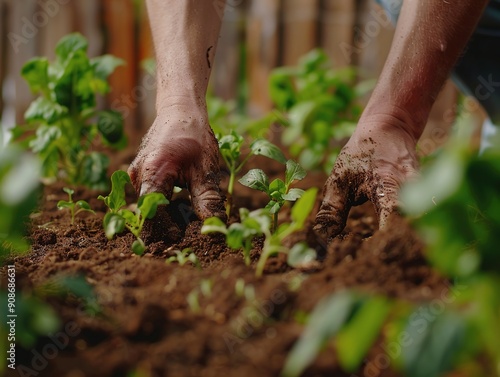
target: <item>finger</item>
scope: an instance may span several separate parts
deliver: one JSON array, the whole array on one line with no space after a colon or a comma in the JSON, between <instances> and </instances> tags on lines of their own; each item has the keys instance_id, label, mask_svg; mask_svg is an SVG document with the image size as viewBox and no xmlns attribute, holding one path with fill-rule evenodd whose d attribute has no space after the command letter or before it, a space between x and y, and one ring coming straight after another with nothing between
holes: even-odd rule
<instances>
[{"instance_id":1,"label":"finger","mask_svg":"<svg viewBox=\"0 0 500 377\"><path fill-rule=\"evenodd\" d=\"M216 164L214 168L207 171L201 171L197 170L193 175L190 184L191 201L195 212L199 219L204 220L210 217L218 217L224 221L227 220L224 204L224 199L220 192L219 185L219 176L218 167Z\"/></svg>"},{"instance_id":2,"label":"finger","mask_svg":"<svg viewBox=\"0 0 500 377\"><path fill-rule=\"evenodd\" d=\"M129 174L131 178L131 181L137 193L141 196L150 193L156 192L163 193L167 199L171 198L174 186L179 176L176 168L170 163L158 160L154 158L146 159L140 158L138 157L131 165L129 168Z\"/></svg>"},{"instance_id":3,"label":"finger","mask_svg":"<svg viewBox=\"0 0 500 377\"><path fill-rule=\"evenodd\" d=\"M400 184L394 179L389 177L381 181L369 195L370 201L374 204L378 217L380 229L384 229L386 226L390 217L397 212L398 206L398 195Z\"/></svg>"},{"instance_id":4,"label":"finger","mask_svg":"<svg viewBox=\"0 0 500 377\"><path fill-rule=\"evenodd\" d=\"M324 240L326 240L337 235L345 228L347 217L351 207L350 192L350 188L341 182L343 181L337 177L333 173L324 185L324 197L319 211L316 217L314 229L315 233Z\"/></svg>"}]
</instances>

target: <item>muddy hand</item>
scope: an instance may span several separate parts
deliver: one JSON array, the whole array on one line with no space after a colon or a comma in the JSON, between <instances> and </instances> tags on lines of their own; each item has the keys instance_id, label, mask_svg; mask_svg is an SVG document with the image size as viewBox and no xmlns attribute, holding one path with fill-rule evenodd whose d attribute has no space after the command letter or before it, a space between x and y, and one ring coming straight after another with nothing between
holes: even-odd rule
<instances>
[{"instance_id":1,"label":"muddy hand","mask_svg":"<svg viewBox=\"0 0 500 377\"><path fill-rule=\"evenodd\" d=\"M403 129L391 123L391 119L383 120L380 116L375 119L361 121L356 131L339 155L332 172L324 187L324 196L322 204L316 218L315 232L323 239L334 237L340 233L346 225L347 217L352 206L360 205L368 200L374 204L379 220L379 226L383 229L389 216L397 210L398 204L398 192L402 183L417 174L417 163L415 151L416 140Z\"/></svg>"},{"instance_id":2,"label":"muddy hand","mask_svg":"<svg viewBox=\"0 0 500 377\"><path fill-rule=\"evenodd\" d=\"M137 192L141 195L152 192L163 192L170 200L174 186L185 187L190 191L192 204L195 212L201 220L215 215L225 220L224 203L218 188L219 178L218 145L207 120L206 111L197 111L191 106L174 105L162 111L158 116L143 140L137 156L129 168L129 173L133 184Z\"/></svg>"}]
</instances>

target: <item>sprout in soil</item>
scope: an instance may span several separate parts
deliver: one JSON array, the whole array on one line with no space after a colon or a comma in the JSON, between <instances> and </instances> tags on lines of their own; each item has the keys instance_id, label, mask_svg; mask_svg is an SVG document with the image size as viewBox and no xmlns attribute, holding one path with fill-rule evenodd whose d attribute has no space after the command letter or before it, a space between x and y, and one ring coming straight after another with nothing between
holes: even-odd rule
<instances>
[{"instance_id":1,"label":"sprout in soil","mask_svg":"<svg viewBox=\"0 0 500 377\"><path fill-rule=\"evenodd\" d=\"M76 215L80 213L85 211L90 213L95 214L95 213L87 202L83 200L81 200L74 202L72 197L75 191L66 187L62 190L68 194L68 201L60 200L57 204L57 209L61 210L66 208L70 210L71 218L71 223L73 226L75 219Z\"/></svg>"}]
</instances>

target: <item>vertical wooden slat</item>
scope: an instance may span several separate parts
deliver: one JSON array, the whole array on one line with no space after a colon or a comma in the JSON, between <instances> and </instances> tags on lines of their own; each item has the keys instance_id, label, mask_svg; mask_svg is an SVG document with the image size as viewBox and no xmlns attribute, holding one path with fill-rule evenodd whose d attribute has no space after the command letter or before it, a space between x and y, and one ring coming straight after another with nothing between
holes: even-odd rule
<instances>
[{"instance_id":1,"label":"vertical wooden slat","mask_svg":"<svg viewBox=\"0 0 500 377\"><path fill-rule=\"evenodd\" d=\"M283 56L281 64L286 65L295 65L300 57L312 49L317 46L318 28L318 22L319 0L283 0L282 6L283 34L282 45Z\"/></svg>"},{"instance_id":2,"label":"vertical wooden slat","mask_svg":"<svg viewBox=\"0 0 500 377\"><path fill-rule=\"evenodd\" d=\"M61 38L74 30L76 17L75 18L76 13L74 10L77 1L73 0L61 5L58 4L56 9L44 13L49 14L50 20L45 27L40 29L39 41L37 55L45 56L52 60L55 58L55 49L56 45Z\"/></svg>"},{"instance_id":3,"label":"vertical wooden slat","mask_svg":"<svg viewBox=\"0 0 500 377\"><path fill-rule=\"evenodd\" d=\"M20 75L20 70L24 63L31 58L36 55L39 35L39 28L32 23L37 4L35 0L11 1L11 11L8 23L8 39L6 48L6 52L8 61L7 71L7 75L13 84L12 90L6 100L8 106L15 109L15 122L19 124L23 122L25 111L32 99L28 85Z\"/></svg>"},{"instance_id":4,"label":"vertical wooden slat","mask_svg":"<svg viewBox=\"0 0 500 377\"><path fill-rule=\"evenodd\" d=\"M113 90L109 95L109 100L113 108L121 110L125 118L125 128L130 135L134 135L138 133L137 117L138 95L136 88L137 69L136 52L135 27L134 5L132 0L106 0L103 2L104 10L104 16L107 40L106 41L106 48L107 52L125 60L126 65L118 68L110 77L110 84Z\"/></svg>"},{"instance_id":5,"label":"vertical wooden slat","mask_svg":"<svg viewBox=\"0 0 500 377\"><path fill-rule=\"evenodd\" d=\"M334 0L324 0L321 2L320 15L320 28L321 32L320 45L325 50L332 60L334 67L343 67L352 64L350 52L354 42L354 30L356 15L356 4L355 0L346 0L342 1Z\"/></svg>"},{"instance_id":6,"label":"vertical wooden slat","mask_svg":"<svg viewBox=\"0 0 500 377\"><path fill-rule=\"evenodd\" d=\"M249 104L248 108L251 115L255 115L262 114L270 108L271 104L268 93L268 77L271 70L277 65L278 59L278 48L279 44L278 35L279 5L279 0L252 0L248 16L247 31L247 42L248 54L247 58L248 66L249 98Z\"/></svg>"}]
</instances>

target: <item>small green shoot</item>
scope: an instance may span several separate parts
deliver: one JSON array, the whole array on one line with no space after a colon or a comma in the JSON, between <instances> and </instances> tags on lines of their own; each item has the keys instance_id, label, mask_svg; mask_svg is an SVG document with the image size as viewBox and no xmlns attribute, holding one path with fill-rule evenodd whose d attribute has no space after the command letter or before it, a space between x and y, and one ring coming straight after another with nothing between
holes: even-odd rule
<instances>
[{"instance_id":1,"label":"small green shoot","mask_svg":"<svg viewBox=\"0 0 500 377\"><path fill-rule=\"evenodd\" d=\"M274 233L278 226L278 214L286 201L295 201L303 195L304 190L296 188L289 188L294 181L301 180L306 176L306 172L299 164L292 160L286 161L285 181L278 178L269 183L269 179L262 169L252 169L238 181L245 186L264 192L268 195L270 200L265 208L269 210L270 214L273 216L272 231Z\"/></svg>"},{"instance_id":2,"label":"small green shoot","mask_svg":"<svg viewBox=\"0 0 500 377\"><path fill-rule=\"evenodd\" d=\"M79 200L76 202L74 202L72 197L75 191L71 189L66 187L62 190L68 194L68 201L60 200L57 204L57 209L61 210L66 208L70 210L71 218L71 225L74 225L75 218L79 213L84 212L89 212L95 215L95 213L87 202L83 200Z\"/></svg>"},{"instance_id":3,"label":"small green shoot","mask_svg":"<svg viewBox=\"0 0 500 377\"><path fill-rule=\"evenodd\" d=\"M201 269L201 265L197 256L193 252L190 248L186 248L181 251L182 250L174 250L175 255L170 257L166 259L166 263L169 264L173 263L177 263L181 266L182 266L189 262L199 269Z\"/></svg>"},{"instance_id":4,"label":"small green shoot","mask_svg":"<svg viewBox=\"0 0 500 377\"><path fill-rule=\"evenodd\" d=\"M201 231L202 234L206 234L214 232L222 233L226 235L226 243L231 249L238 250L242 248L245 262L247 266L251 264L250 254L252 247L252 240L256 237L265 234L268 230L270 226L269 214L264 210L258 210L251 212L244 208L240 208L240 223L234 223L227 227L223 221L216 217L209 218L205 221Z\"/></svg>"},{"instance_id":5,"label":"small green shoot","mask_svg":"<svg viewBox=\"0 0 500 377\"><path fill-rule=\"evenodd\" d=\"M112 187L110 194L105 197L100 195L98 199L103 200L106 205L109 209L104 218L103 223L105 232L108 239L112 239L114 235L123 232L126 227L136 238L132 246L133 252L138 255L142 255L145 251L146 247L143 241L140 237L145 220L153 218L157 211L159 205L169 204L169 202L162 193L150 193L139 197L136 208L134 212L128 209L122 207L126 205L125 194L125 185L130 182L130 178L126 172L122 171L115 171L111 177Z\"/></svg>"},{"instance_id":6,"label":"small green shoot","mask_svg":"<svg viewBox=\"0 0 500 377\"><path fill-rule=\"evenodd\" d=\"M226 242L228 246L234 249L242 249L245 259L246 264L250 265L250 254L253 238L264 235L264 243L260 257L256 269L256 277L262 276L265 265L269 257L281 252L282 253L288 254L293 250L292 255L289 255L289 262L297 266L305 264L316 258L316 252L308 247L304 244L299 244L290 249L283 245L284 239L293 233L303 229L306 220L313 208L315 203L317 190L316 188L311 188L303 193L300 199L297 200L291 211L291 216L292 222L282 224L273 234L271 231L271 223L268 209L260 209L250 212L245 209L240 209L241 223L233 223L228 227L219 219L214 217L206 220L201 230L203 234L218 232L226 235Z\"/></svg>"},{"instance_id":7,"label":"small green shoot","mask_svg":"<svg viewBox=\"0 0 500 377\"><path fill-rule=\"evenodd\" d=\"M245 139L234 131L229 134L218 137L219 148L222 156L230 172L230 177L227 192L228 192L228 196L226 204L226 212L229 217L232 204L232 199L234 188L234 183L236 175L238 174L246 163L252 156L261 155L282 163L286 163L286 158L278 147L265 139L259 139L250 144L250 150L247 156L240 162L241 152L241 148Z\"/></svg>"}]
</instances>

